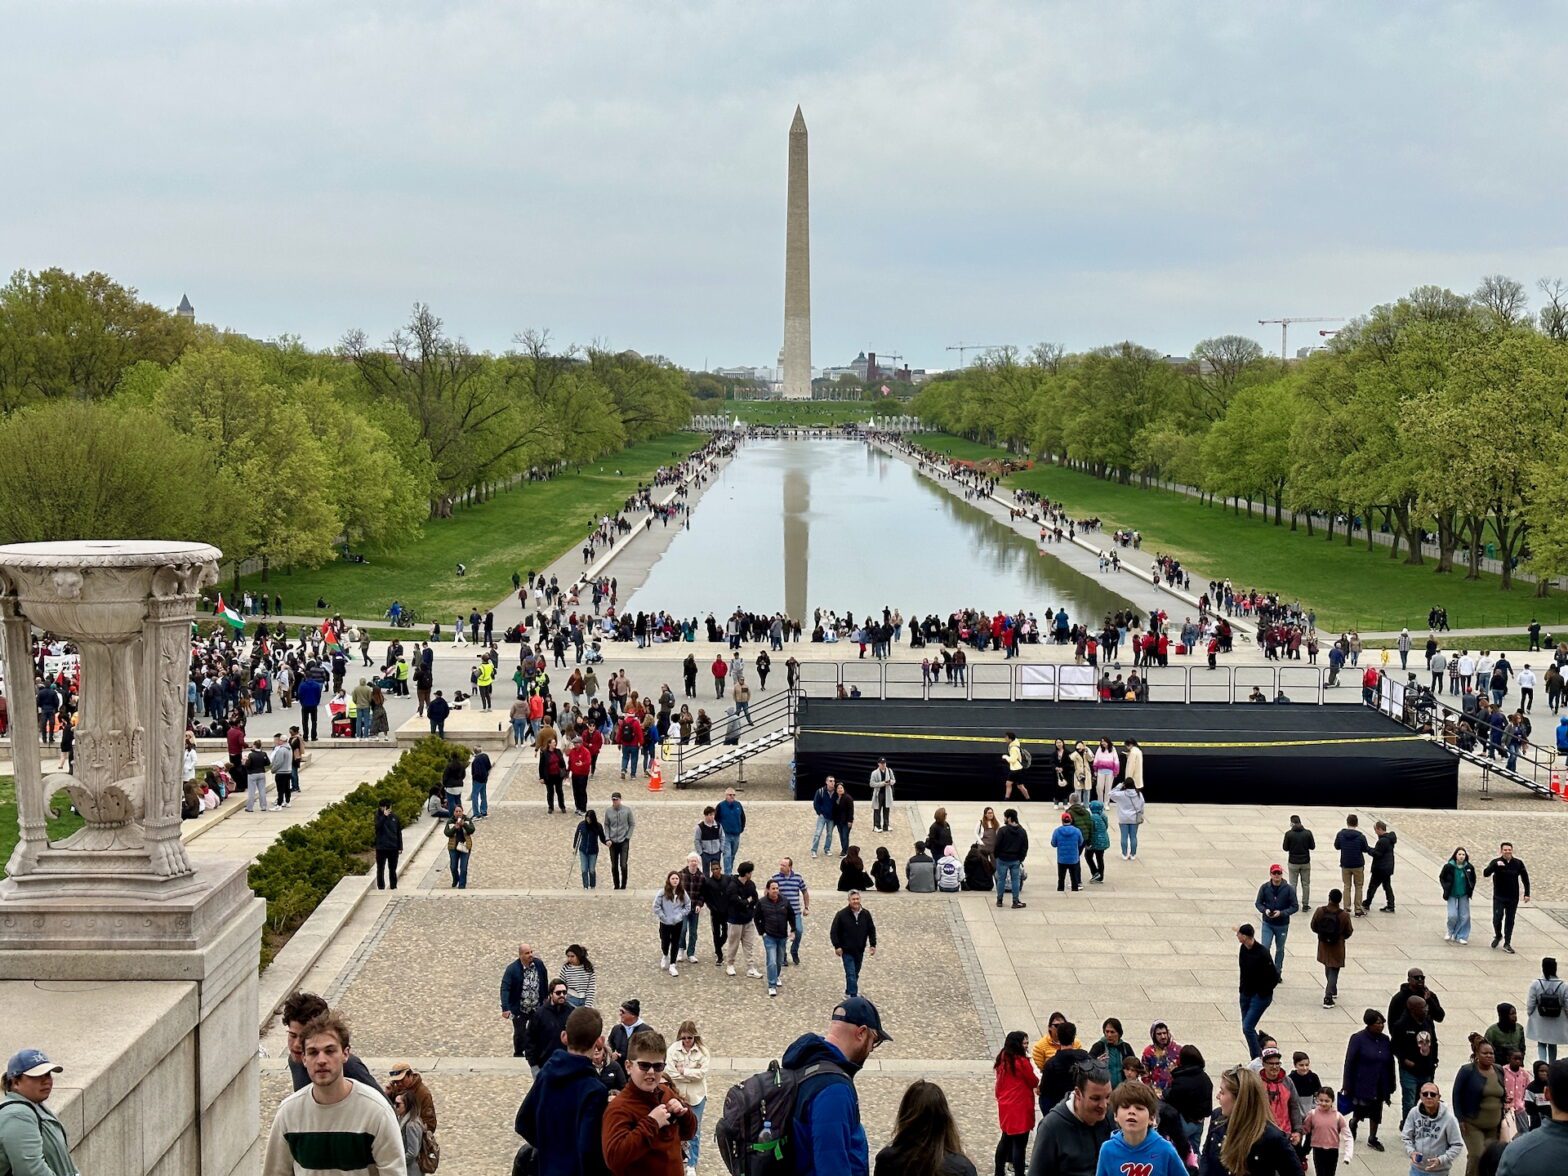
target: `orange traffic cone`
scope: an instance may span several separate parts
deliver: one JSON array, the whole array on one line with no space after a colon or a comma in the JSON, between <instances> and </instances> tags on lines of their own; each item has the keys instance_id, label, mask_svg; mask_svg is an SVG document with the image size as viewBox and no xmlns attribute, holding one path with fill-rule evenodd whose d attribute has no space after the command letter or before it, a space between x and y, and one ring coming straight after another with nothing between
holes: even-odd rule
<instances>
[{"instance_id":1,"label":"orange traffic cone","mask_svg":"<svg viewBox=\"0 0 1568 1176\"><path fill-rule=\"evenodd\" d=\"M659 759L654 759L649 777L648 790L651 792L660 792L663 790L662 767Z\"/></svg>"}]
</instances>

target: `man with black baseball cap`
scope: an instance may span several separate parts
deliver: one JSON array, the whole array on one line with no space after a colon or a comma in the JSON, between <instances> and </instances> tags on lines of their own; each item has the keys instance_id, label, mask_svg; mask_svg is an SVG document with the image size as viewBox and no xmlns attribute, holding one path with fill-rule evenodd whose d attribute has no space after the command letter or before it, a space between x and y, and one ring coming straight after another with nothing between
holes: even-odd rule
<instances>
[{"instance_id":1,"label":"man with black baseball cap","mask_svg":"<svg viewBox=\"0 0 1568 1176\"><path fill-rule=\"evenodd\" d=\"M9 1058L5 1073L5 1098L0 1103L0 1158L6 1172L31 1173L46 1171L54 1176L77 1176L78 1171L71 1159L65 1129L56 1116L43 1105L52 1093L54 1075L63 1071L38 1049L23 1049ZM38 1167L40 1157L44 1166Z\"/></svg>"},{"instance_id":2,"label":"man with black baseball cap","mask_svg":"<svg viewBox=\"0 0 1568 1176\"><path fill-rule=\"evenodd\" d=\"M858 996L845 999L835 1007L826 1034L805 1033L788 1047L780 1062L787 1069L810 1071L802 1076L797 1089L792 1130L797 1174L801 1176L870 1176L869 1151L853 1079L878 1045L893 1038L883 1029L878 1011L871 1000Z\"/></svg>"}]
</instances>

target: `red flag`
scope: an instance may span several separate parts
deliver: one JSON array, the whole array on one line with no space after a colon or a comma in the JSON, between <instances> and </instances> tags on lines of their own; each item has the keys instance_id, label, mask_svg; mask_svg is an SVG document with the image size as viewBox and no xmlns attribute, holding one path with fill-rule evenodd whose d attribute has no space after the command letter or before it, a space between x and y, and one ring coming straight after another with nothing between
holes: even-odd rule
<instances>
[{"instance_id":1,"label":"red flag","mask_svg":"<svg viewBox=\"0 0 1568 1176\"><path fill-rule=\"evenodd\" d=\"M881 386L881 393L884 397L890 394L890 388L885 384Z\"/></svg>"}]
</instances>

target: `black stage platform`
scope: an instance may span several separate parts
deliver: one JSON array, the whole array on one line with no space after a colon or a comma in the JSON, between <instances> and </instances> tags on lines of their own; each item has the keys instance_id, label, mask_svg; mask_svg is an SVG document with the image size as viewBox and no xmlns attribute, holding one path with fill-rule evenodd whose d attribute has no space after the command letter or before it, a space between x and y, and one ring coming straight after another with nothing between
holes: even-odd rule
<instances>
[{"instance_id":1,"label":"black stage platform","mask_svg":"<svg viewBox=\"0 0 1568 1176\"><path fill-rule=\"evenodd\" d=\"M1146 792L1150 800L1180 803L1295 804L1457 809L1458 760L1375 710L1355 705L1243 704L1105 704L1090 702L1007 701L841 700L805 698L800 701L796 757L796 796L808 799L828 774L846 783L857 797L869 796L867 781L879 755L886 755L897 777L896 797L901 800L1001 800L1003 732L1016 731L1035 759L1024 779L1036 801L1053 795L1048 759L1056 738L1094 745L1101 736L1110 737L1120 752L1125 738L1137 739L1144 752Z\"/></svg>"}]
</instances>

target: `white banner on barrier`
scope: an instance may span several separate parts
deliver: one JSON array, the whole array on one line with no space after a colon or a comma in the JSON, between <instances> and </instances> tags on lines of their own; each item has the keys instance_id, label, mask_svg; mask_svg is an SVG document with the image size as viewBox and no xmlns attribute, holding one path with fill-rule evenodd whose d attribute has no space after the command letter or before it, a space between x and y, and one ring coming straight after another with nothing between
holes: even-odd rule
<instances>
[{"instance_id":1,"label":"white banner on barrier","mask_svg":"<svg viewBox=\"0 0 1568 1176\"><path fill-rule=\"evenodd\" d=\"M1061 667L1054 664L1038 665L1020 665L1020 698L1055 700L1057 672Z\"/></svg>"},{"instance_id":2,"label":"white banner on barrier","mask_svg":"<svg viewBox=\"0 0 1568 1176\"><path fill-rule=\"evenodd\" d=\"M1097 699L1096 675L1095 668L1090 666L1072 666L1064 665L1059 667L1057 697L1059 701L1093 701Z\"/></svg>"}]
</instances>

